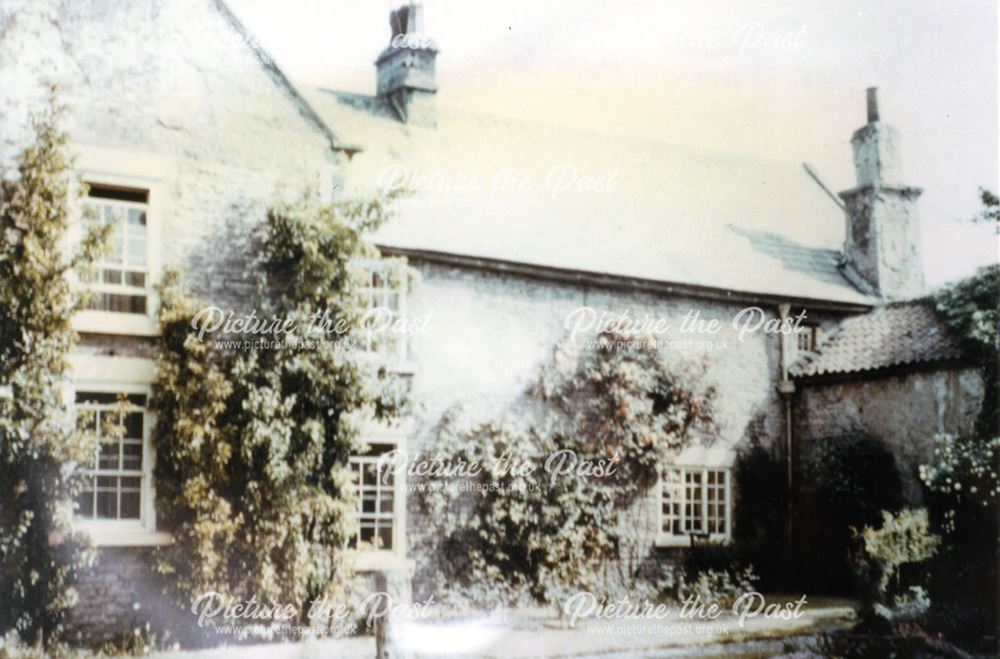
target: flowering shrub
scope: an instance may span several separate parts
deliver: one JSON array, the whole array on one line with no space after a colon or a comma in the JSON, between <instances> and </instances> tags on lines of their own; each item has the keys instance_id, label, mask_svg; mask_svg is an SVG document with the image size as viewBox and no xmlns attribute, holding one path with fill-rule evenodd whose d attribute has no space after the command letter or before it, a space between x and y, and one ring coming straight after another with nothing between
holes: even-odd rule
<instances>
[{"instance_id":1,"label":"flowering shrub","mask_svg":"<svg viewBox=\"0 0 1000 659\"><path fill-rule=\"evenodd\" d=\"M1000 480L997 469L1000 458L1000 437L983 440L975 438L958 438L949 434L940 434L935 436L934 462L919 467L920 479L928 489L946 496L954 505L944 511L943 527L948 531L954 531L956 522L956 508L964 504L988 507L996 504L1000 495Z\"/></svg>"},{"instance_id":2,"label":"flowering shrub","mask_svg":"<svg viewBox=\"0 0 1000 659\"><path fill-rule=\"evenodd\" d=\"M651 545L655 530L636 523L646 502L643 496L657 480L659 466L677 451L712 429L712 388L702 385L703 365L676 368L665 362L653 343L633 339L624 350L604 350L597 341L585 350L571 340L561 344L526 392L520 414L463 430L447 417L438 429L426 456L453 462L475 462L483 468L473 479L482 489L473 496L449 487L425 487L417 490L429 522L419 543L425 570L439 579L438 600L467 600L480 605L554 603L581 589L604 592L626 586L634 592L644 553ZM557 475L542 466L549 457L560 451L573 455L578 464L603 465L607 468ZM518 463L535 466L529 471L510 470L499 458L512 455Z\"/></svg>"}]
</instances>

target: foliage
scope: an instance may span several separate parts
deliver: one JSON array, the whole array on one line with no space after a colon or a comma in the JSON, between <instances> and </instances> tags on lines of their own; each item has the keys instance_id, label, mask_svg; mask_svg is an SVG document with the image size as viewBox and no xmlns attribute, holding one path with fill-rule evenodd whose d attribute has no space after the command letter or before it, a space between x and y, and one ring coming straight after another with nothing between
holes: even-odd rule
<instances>
[{"instance_id":1,"label":"foliage","mask_svg":"<svg viewBox=\"0 0 1000 659\"><path fill-rule=\"evenodd\" d=\"M739 596L756 590L756 585L759 579L752 566L743 567L735 566L722 569L709 569L698 571L690 580L682 575L678 578L678 582L675 599L681 603L693 597L703 604L716 604L722 608L730 608Z\"/></svg>"},{"instance_id":2,"label":"foliage","mask_svg":"<svg viewBox=\"0 0 1000 659\"><path fill-rule=\"evenodd\" d=\"M739 548L741 562L753 565L758 570L763 587L773 591L792 588L792 567L797 556L783 540L787 537L788 496L786 466L762 446L754 446L740 453L734 469L736 497L734 513L734 545Z\"/></svg>"},{"instance_id":3,"label":"foliage","mask_svg":"<svg viewBox=\"0 0 1000 659\"><path fill-rule=\"evenodd\" d=\"M927 510L904 509L897 514L886 511L882 511L882 527L865 526L858 534L865 556L875 564L879 573L877 582L878 590L884 599L891 595L890 586L895 585L895 591L899 591L900 569L903 565L926 561L934 556L940 544L940 537L930 532Z\"/></svg>"},{"instance_id":4,"label":"foliage","mask_svg":"<svg viewBox=\"0 0 1000 659\"><path fill-rule=\"evenodd\" d=\"M984 384L983 402L974 432L967 436L940 435L935 437L934 458L920 469L920 477L927 489L925 496L932 520L945 534L943 549L934 561L930 590L933 601L931 619L935 629L989 652L995 652L997 641L997 585L1000 578L1000 525L998 521L998 474L1000 469L1000 381L1000 265L980 268L975 276L951 285L935 295L933 301L939 314L963 342L966 354L977 364ZM996 197L983 190L984 216L996 217Z\"/></svg>"},{"instance_id":5,"label":"foliage","mask_svg":"<svg viewBox=\"0 0 1000 659\"><path fill-rule=\"evenodd\" d=\"M1000 359L1000 336L997 331L1000 326L1000 264L979 269L976 275L949 286L935 295L934 302L937 311L944 321L963 341L966 350L981 370L985 384L984 403L977 426L976 434L982 437L994 437L1000 435L1000 386L998 382Z\"/></svg>"},{"instance_id":6,"label":"foliage","mask_svg":"<svg viewBox=\"0 0 1000 659\"><path fill-rule=\"evenodd\" d=\"M482 470L471 479L478 491L471 496L450 482L431 482L417 492L431 525L422 540L423 554L433 562L427 571L438 574L438 585L454 587L479 604L493 605L531 601L553 603L571 591L606 589L635 582L641 561L635 548L652 544L634 520L647 501L643 495L657 479L658 465L714 427L712 417L713 388L702 385L703 365L680 368L667 364L653 343L636 339L618 343L628 349L607 349L620 336L605 333L585 348L569 340L559 346L527 391L517 417L503 418L467 429L459 428L447 417L435 433L434 442L422 458L453 464L476 463ZM571 452L578 464L612 467L600 473L579 471L557 476L558 469L545 469L545 462L559 451ZM533 465L532 471L505 470L501 456L512 456L518 464Z\"/></svg>"},{"instance_id":7,"label":"foliage","mask_svg":"<svg viewBox=\"0 0 1000 659\"><path fill-rule=\"evenodd\" d=\"M853 544L851 529L878 523L883 510L898 511L902 506L902 483L893 455L878 439L861 432L852 433L821 439L804 466L803 483L807 484L802 500L796 502L796 533L807 561L803 575L812 582L807 585L822 592L850 595L858 585L850 557Z\"/></svg>"},{"instance_id":8,"label":"foliage","mask_svg":"<svg viewBox=\"0 0 1000 659\"><path fill-rule=\"evenodd\" d=\"M272 348L228 353L214 341L221 336L212 332L200 340L191 320L202 305L185 294L178 274L168 273L160 288L162 337L151 409L158 415L155 429L157 500L160 518L173 533L174 543L158 553L158 564L187 606L199 594L211 590L240 599L291 603L305 616L309 602L321 596L335 602L349 596L352 579L342 551L350 534L353 492L346 460L358 446L359 425L369 417L389 422L404 409L405 397L399 382L364 362L358 353L308 334L310 315L326 312L333 321L345 319L356 332L364 310L359 294L358 258L375 256L360 237L387 217L383 199L324 207L309 192L292 201L275 204L255 232L258 257L248 266L258 274L255 310L260 317L290 320L295 329ZM297 346L312 341L309 350Z\"/></svg>"},{"instance_id":9,"label":"foliage","mask_svg":"<svg viewBox=\"0 0 1000 659\"><path fill-rule=\"evenodd\" d=\"M107 231L92 231L76 241L72 235L74 201L80 192L64 153L67 135L58 127L64 110L53 100L51 106L33 118L34 141L17 158L17 171L0 182L0 603L0 633L14 628L27 640L58 635L65 611L74 604L73 574L90 559L84 538L70 530L71 501L82 486L80 467L89 462L96 447L92 438L79 432L63 395L68 353L77 340L70 323L71 316L85 301L71 283L72 276L87 273L102 251Z\"/></svg>"},{"instance_id":10,"label":"foliage","mask_svg":"<svg viewBox=\"0 0 1000 659\"><path fill-rule=\"evenodd\" d=\"M976 438L959 437L949 434L940 434L935 436L934 462L919 467L919 478L929 490L945 496L951 503L944 512L943 527L947 532L955 532L957 511L969 505L988 508L996 505L1000 496L1000 481L997 470L1000 459L1000 437L983 440Z\"/></svg>"}]
</instances>

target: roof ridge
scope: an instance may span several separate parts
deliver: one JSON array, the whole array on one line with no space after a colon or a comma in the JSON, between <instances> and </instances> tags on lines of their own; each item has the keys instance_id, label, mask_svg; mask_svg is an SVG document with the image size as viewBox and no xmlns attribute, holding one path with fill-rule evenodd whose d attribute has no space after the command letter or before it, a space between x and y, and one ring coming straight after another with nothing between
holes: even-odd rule
<instances>
[{"instance_id":1,"label":"roof ridge","mask_svg":"<svg viewBox=\"0 0 1000 659\"><path fill-rule=\"evenodd\" d=\"M271 55L249 30L230 7L225 0L212 0L217 10L230 24L237 33L243 37L241 41L254 53L258 60L274 77L279 86L283 87L298 107L301 113L319 129L330 141L331 148L336 151L357 151L357 147L344 142L337 134L321 117L309 103L297 87L282 70Z\"/></svg>"},{"instance_id":2,"label":"roof ridge","mask_svg":"<svg viewBox=\"0 0 1000 659\"><path fill-rule=\"evenodd\" d=\"M454 106L438 104L437 111L440 115L442 109L446 115L463 116L469 119L482 119L506 122L513 125L545 127L580 136L597 136L601 138L673 148L688 152L692 155L715 159L724 162L751 163L763 163L797 168L801 170L801 163L736 152L723 151L718 149L690 143L671 141L655 136L644 136L604 131L593 127L583 127L483 111L479 110L463 110ZM312 90L334 96L348 96L358 100L377 102L377 95L332 88L327 86L313 86ZM840 254L839 250L829 250L835 253ZM803 176L809 176L804 171Z\"/></svg>"}]
</instances>

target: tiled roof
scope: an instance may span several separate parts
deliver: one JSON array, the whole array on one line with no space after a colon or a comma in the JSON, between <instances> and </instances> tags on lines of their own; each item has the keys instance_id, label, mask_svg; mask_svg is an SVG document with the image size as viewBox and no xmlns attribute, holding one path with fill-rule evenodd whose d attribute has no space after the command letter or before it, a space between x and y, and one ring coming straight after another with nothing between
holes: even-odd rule
<instances>
[{"instance_id":1,"label":"tiled roof","mask_svg":"<svg viewBox=\"0 0 1000 659\"><path fill-rule=\"evenodd\" d=\"M393 249L440 253L745 293L870 306L875 300L853 287L837 265L844 234L844 215L798 164L749 158L637 138L581 131L575 128L479 114L437 105L437 129L400 123L372 97L325 90L305 92L319 115L343 137L363 147L342 170L341 194L365 196L397 175L407 177L418 190L397 202L398 214L373 237L377 245ZM584 182L581 189L558 190L561 175Z\"/></svg>"},{"instance_id":2,"label":"tiled roof","mask_svg":"<svg viewBox=\"0 0 1000 659\"><path fill-rule=\"evenodd\" d=\"M945 361L960 358L962 354L960 343L937 316L930 304L922 302L906 302L880 307L866 314L845 319L815 351L804 355L790 368L792 376L796 378L833 374L873 371L902 365Z\"/></svg>"}]
</instances>

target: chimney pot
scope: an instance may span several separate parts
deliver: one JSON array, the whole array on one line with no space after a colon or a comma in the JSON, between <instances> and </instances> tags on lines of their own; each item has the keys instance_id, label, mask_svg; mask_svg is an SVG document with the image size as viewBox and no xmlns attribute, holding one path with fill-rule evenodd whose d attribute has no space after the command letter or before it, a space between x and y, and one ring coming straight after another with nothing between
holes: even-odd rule
<instances>
[{"instance_id":1,"label":"chimney pot","mask_svg":"<svg viewBox=\"0 0 1000 659\"><path fill-rule=\"evenodd\" d=\"M879 116L877 96L878 87L867 88L867 122L870 123L878 122L880 120Z\"/></svg>"}]
</instances>

